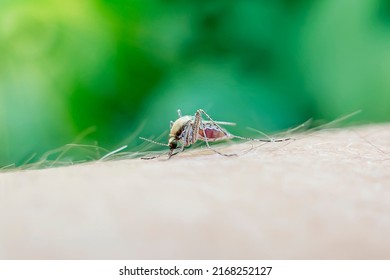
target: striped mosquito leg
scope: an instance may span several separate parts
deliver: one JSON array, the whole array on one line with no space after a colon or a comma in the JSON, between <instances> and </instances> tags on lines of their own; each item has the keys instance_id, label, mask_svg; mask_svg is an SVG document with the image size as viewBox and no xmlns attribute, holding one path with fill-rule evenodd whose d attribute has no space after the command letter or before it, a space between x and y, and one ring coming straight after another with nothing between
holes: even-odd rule
<instances>
[{"instance_id":1,"label":"striped mosquito leg","mask_svg":"<svg viewBox=\"0 0 390 280\"><path fill-rule=\"evenodd\" d=\"M264 139L260 139L248 138L235 135L231 135L234 137L232 138L237 138L237 139L253 141L258 142L269 142L267 143L274 142L282 142L292 140L294 140L294 138L279 138L275 139L275 138Z\"/></svg>"},{"instance_id":2,"label":"striped mosquito leg","mask_svg":"<svg viewBox=\"0 0 390 280\"><path fill-rule=\"evenodd\" d=\"M194 144L198 139L198 132L201 126L202 118L201 119L201 114L198 109L197 112L195 114L194 120L192 126L192 132L193 134L192 139L192 143L190 144ZM203 126L202 124L202 129L204 130Z\"/></svg>"}]
</instances>

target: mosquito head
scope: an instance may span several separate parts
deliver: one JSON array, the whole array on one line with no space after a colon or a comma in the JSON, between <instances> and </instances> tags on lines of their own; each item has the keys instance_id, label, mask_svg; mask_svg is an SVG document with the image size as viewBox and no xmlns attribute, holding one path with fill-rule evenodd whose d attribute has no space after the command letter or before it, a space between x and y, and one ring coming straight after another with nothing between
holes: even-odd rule
<instances>
[{"instance_id":1,"label":"mosquito head","mask_svg":"<svg viewBox=\"0 0 390 280\"><path fill-rule=\"evenodd\" d=\"M174 137L170 137L168 143L168 147L169 145L170 150L173 150L177 148L177 144L178 140Z\"/></svg>"},{"instance_id":2,"label":"mosquito head","mask_svg":"<svg viewBox=\"0 0 390 280\"><path fill-rule=\"evenodd\" d=\"M183 140L183 136L186 129L189 123L192 121L193 117L191 116L183 116L178 119L174 122L171 123L171 128L169 136L168 145L169 146L171 151L172 151L177 148L178 144L178 142Z\"/></svg>"}]
</instances>

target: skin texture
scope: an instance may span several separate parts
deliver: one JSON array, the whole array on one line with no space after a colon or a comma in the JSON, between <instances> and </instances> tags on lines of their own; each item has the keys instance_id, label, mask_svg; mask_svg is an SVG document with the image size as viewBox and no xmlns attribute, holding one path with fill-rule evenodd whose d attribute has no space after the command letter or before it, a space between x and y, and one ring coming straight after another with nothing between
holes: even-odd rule
<instances>
[{"instance_id":1,"label":"skin texture","mask_svg":"<svg viewBox=\"0 0 390 280\"><path fill-rule=\"evenodd\" d=\"M346 129L322 131L307 135L296 135L297 140L278 143L245 143L214 147L226 153L246 153L238 157L223 157L207 149L189 149L167 161L162 157L152 160L135 159L94 163L51 169L0 173L0 259L390 259L390 125L372 125Z\"/></svg>"}]
</instances>

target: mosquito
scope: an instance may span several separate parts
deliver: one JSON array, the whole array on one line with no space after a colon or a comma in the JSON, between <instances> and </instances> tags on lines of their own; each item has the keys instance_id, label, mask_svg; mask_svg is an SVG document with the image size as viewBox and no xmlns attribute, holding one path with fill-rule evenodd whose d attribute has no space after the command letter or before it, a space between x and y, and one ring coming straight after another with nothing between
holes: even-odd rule
<instances>
[{"instance_id":1,"label":"mosquito","mask_svg":"<svg viewBox=\"0 0 390 280\"><path fill-rule=\"evenodd\" d=\"M279 142L291 140L291 138L275 139L272 138L268 139L255 139L238 136L230 133L220 125L232 126L236 125L235 123L222 121L214 121L204 110L200 109L197 110L194 116L188 115L182 116L180 108L177 112L178 114L178 120L170 122L170 130L168 144L165 144L141 137L140 139L156 144L169 147L170 151L168 153L168 159L177 154L183 152L185 148L195 143L199 140L204 141L209 149L222 156L237 156L237 154L226 154L218 151L211 147L209 143L237 138L237 139L264 142ZM159 156L154 156L156 157L142 158L143 159L153 159ZM201 117L203 116L207 119L205 120Z\"/></svg>"}]
</instances>

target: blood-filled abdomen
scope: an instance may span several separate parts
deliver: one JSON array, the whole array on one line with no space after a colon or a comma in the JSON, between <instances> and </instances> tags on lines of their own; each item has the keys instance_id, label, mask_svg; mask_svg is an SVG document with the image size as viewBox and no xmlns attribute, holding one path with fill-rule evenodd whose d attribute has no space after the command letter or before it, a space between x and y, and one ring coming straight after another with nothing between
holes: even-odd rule
<instances>
[{"instance_id":1,"label":"blood-filled abdomen","mask_svg":"<svg viewBox=\"0 0 390 280\"><path fill-rule=\"evenodd\" d=\"M211 142L214 141L222 140L228 138L229 138L227 132L223 131L218 128L203 128L205 129L200 128L198 132L199 137L203 140L204 140L206 133L207 140Z\"/></svg>"}]
</instances>

